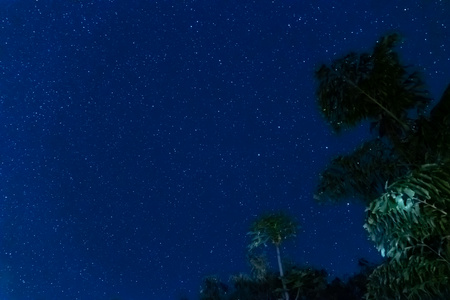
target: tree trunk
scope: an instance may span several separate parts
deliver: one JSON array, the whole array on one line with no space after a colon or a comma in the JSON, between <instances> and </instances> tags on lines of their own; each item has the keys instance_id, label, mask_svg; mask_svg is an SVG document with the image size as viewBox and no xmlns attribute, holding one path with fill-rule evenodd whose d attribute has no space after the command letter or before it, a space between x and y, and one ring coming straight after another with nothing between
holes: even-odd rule
<instances>
[{"instance_id":1,"label":"tree trunk","mask_svg":"<svg viewBox=\"0 0 450 300\"><path fill-rule=\"evenodd\" d=\"M282 285L284 290L284 296L285 300L289 300L289 296L286 285L284 279L284 274L281 259L280 250L278 245L276 245L277 257L279 269L281 281L282 281Z\"/></svg>"}]
</instances>

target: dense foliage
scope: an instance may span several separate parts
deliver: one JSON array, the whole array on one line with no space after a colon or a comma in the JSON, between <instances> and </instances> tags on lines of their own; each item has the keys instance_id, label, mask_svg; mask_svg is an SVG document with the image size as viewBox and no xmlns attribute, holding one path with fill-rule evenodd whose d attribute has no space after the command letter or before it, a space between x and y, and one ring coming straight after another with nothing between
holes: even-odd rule
<instances>
[{"instance_id":1,"label":"dense foliage","mask_svg":"<svg viewBox=\"0 0 450 300\"><path fill-rule=\"evenodd\" d=\"M332 62L330 66L322 65L315 74L318 81L317 96L321 112L336 133L364 121L370 121L370 131L375 134L374 138L365 142L352 153L334 158L323 172L314 197L319 201L335 202L352 198L364 202L367 206L367 217L364 226L370 238L386 261L378 267L372 266L361 259L362 272L344 281L337 279L327 284L326 271L292 265L283 272L279 250L280 242L296 233L296 224L283 213L260 217L252 226L250 233L252 239L248 249L253 250L266 243L271 243L277 248L279 268L279 275L270 270L263 256L250 252L248 257L252 270L252 275L239 274L231 278L231 287L214 277L205 278L200 299L232 300L237 299L347 299L450 299L450 167L450 84L437 104L427 115L426 110L431 100L419 73L401 64L395 49L400 40L400 35L392 34L380 39L370 53L351 53Z\"/></svg>"},{"instance_id":2,"label":"dense foliage","mask_svg":"<svg viewBox=\"0 0 450 300\"><path fill-rule=\"evenodd\" d=\"M450 294L450 220L447 212L450 211L450 165L438 165L434 164L423 166L418 170L394 182L381 197L372 202L368 209L368 216L365 227L371 239L376 245L381 254L390 258L389 262L379 268L370 276L369 293L369 299L377 299L388 294L390 299L399 299L403 296L409 299L447 299Z\"/></svg>"},{"instance_id":3,"label":"dense foliage","mask_svg":"<svg viewBox=\"0 0 450 300\"><path fill-rule=\"evenodd\" d=\"M290 299L301 300L338 299L352 300L361 299L366 291L367 279L374 267L364 260L360 260L361 272L345 281L337 278L328 284L327 273L323 270L281 261L280 253L278 247L286 239L295 235L299 226L292 217L280 212L261 216L252 223L249 234L251 238L248 247L247 257L251 270L250 275L242 273L231 276L228 284L223 282L217 276L209 276L204 278L200 294L200 300L258 300L265 299L269 300ZM256 251L264 244L272 244L277 248L279 271L275 272L270 267L264 251Z\"/></svg>"},{"instance_id":4,"label":"dense foliage","mask_svg":"<svg viewBox=\"0 0 450 300\"><path fill-rule=\"evenodd\" d=\"M372 53L350 54L333 62L330 66L321 66L315 75L319 82L317 94L322 114L336 132L354 126L362 121L370 121L370 130L376 135L352 153L336 157L322 173L314 198L320 201L338 201L342 199L355 198L367 204L380 195L386 182L391 182L424 164L440 162L446 159L450 145L450 85L443 95L440 101L427 117L425 108L430 102L424 83L418 72L411 70L411 67L402 66L394 47L400 40L399 36L394 34L382 38L376 45Z\"/></svg>"},{"instance_id":5,"label":"dense foliage","mask_svg":"<svg viewBox=\"0 0 450 300\"><path fill-rule=\"evenodd\" d=\"M421 76L417 72L411 71L400 63L399 55L393 50L400 40L400 35L393 34L381 38L375 46L372 52L359 54L353 52L340 59L335 60L330 66L322 65L315 74L319 84L317 95L320 107L325 118L336 132L348 127L352 127L362 121L368 120L373 122L372 126L377 128L380 135L386 135L392 139L398 139L409 130L410 112L413 108L418 115L422 115L426 106L430 101Z\"/></svg>"},{"instance_id":6,"label":"dense foliage","mask_svg":"<svg viewBox=\"0 0 450 300\"><path fill-rule=\"evenodd\" d=\"M286 270L286 275L290 299L301 300L357 300L362 299L367 290L366 289L368 277L374 267L364 260L360 260L361 271L346 280L336 278L328 284L327 279L327 275L325 271L307 267L292 266ZM243 274L231 276L229 285L225 283L215 276L210 276L204 279L200 295L200 300L278 300L283 295L279 292L282 288L281 281L275 272L268 271L263 278L258 278Z\"/></svg>"},{"instance_id":7,"label":"dense foliage","mask_svg":"<svg viewBox=\"0 0 450 300\"><path fill-rule=\"evenodd\" d=\"M394 48L399 39L398 35L394 34L381 38L371 54L364 53L359 55L354 53L333 62L330 67L322 66L316 74L319 84L317 95L325 118L336 132L365 120L371 121L371 130L378 129L374 139L368 141L352 153L335 158L323 172L315 197L321 201L354 198L361 200L368 205L365 227L379 251L388 258L387 262L377 268L369 278L367 299L448 299L450 276L450 221L448 215L450 205L450 84L439 102L427 117L425 107L430 102L424 84L417 72L411 72L409 68L402 66Z\"/></svg>"}]
</instances>

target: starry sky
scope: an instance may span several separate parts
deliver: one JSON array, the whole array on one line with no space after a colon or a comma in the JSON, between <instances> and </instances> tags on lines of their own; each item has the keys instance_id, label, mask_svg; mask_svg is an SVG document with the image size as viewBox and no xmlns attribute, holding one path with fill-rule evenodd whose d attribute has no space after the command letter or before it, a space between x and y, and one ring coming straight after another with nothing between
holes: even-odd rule
<instances>
[{"instance_id":1,"label":"starry sky","mask_svg":"<svg viewBox=\"0 0 450 300\"><path fill-rule=\"evenodd\" d=\"M314 69L352 51L370 51L378 38L393 31L401 33L405 40L398 49L405 64L414 64L423 72L433 98L438 100L450 80L450 0L385 1L324 0L310 1L185 0L181 1L94 0L0 0L0 300L42 299L178 299L182 294L196 300L202 277L215 273L226 281L231 273L250 272L245 257L248 227L262 213L281 210L296 218L303 228L295 239L284 244L283 254L298 263L326 269L331 277L355 273L359 257L378 262L381 258L363 231L364 207L356 203L319 205L313 201L313 192L320 173L333 156L351 151L369 135L365 124L336 137L320 115L315 97Z\"/></svg>"}]
</instances>

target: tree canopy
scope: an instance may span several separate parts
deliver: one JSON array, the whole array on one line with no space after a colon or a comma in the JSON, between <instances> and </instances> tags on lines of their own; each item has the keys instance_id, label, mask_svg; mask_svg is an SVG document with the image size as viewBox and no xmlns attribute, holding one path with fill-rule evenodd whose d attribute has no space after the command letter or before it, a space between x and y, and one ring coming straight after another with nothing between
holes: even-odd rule
<instances>
[{"instance_id":1,"label":"tree canopy","mask_svg":"<svg viewBox=\"0 0 450 300\"><path fill-rule=\"evenodd\" d=\"M233 288L228 287L215 277L205 278L201 299L279 299L280 295L286 299L361 299L364 294L366 299L450 299L450 183L450 83L439 101L429 113L426 107L432 103L421 75L411 67L403 65L395 48L400 41L398 33L381 37L370 53L351 53L333 62L329 66L323 65L315 72L318 83L317 95L319 106L326 120L336 133L368 120L374 137L360 145L354 152L334 158L322 173L314 197L319 201L337 201L352 198L360 200L367 205L367 216L364 226L370 238L386 261L379 266L373 266L360 259L362 271L345 282L338 278L327 284L325 271L307 267L291 265L283 269L280 253L280 246L283 241L296 235L298 227L294 219L283 213L274 213L261 216L254 221L250 227L249 262L252 267L252 277L241 273L232 277ZM269 268L265 257L254 253L257 248L268 244L274 245L277 251L279 276Z\"/></svg>"},{"instance_id":2,"label":"tree canopy","mask_svg":"<svg viewBox=\"0 0 450 300\"><path fill-rule=\"evenodd\" d=\"M421 75L410 66L406 66L401 63L395 47L401 39L397 33L380 38L371 53L351 53L344 57L333 61L330 66L322 65L315 74L319 83L317 89L318 104L325 119L337 133L343 129L352 127L363 121L370 121L370 129L375 135L373 139L365 142L351 154L337 156L321 174L315 194L317 200L334 202L343 199L354 198L368 204L382 192L386 182L391 182L426 163L442 162L449 159L450 135L450 84L435 108L427 115L426 109L431 100Z\"/></svg>"},{"instance_id":3,"label":"tree canopy","mask_svg":"<svg viewBox=\"0 0 450 300\"><path fill-rule=\"evenodd\" d=\"M399 40L399 36L394 34L383 37L375 46L372 53L357 54L353 53L335 61L329 66L321 66L316 74L319 84L317 94L320 107L325 118L336 132L366 120L371 122L371 130L376 130L376 135L350 154L336 157L322 173L315 197L321 201L354 198L361 200L368 206L365 228L382 256L387 257L387 261L375 269L369 278L367 299L447 299L450 295L450 222L448 215L450 208L450 111L450 84L439 102L427 116L425 108L431 101L420 74L401 64L394 47Z\"/></svg>"}]
</instances>

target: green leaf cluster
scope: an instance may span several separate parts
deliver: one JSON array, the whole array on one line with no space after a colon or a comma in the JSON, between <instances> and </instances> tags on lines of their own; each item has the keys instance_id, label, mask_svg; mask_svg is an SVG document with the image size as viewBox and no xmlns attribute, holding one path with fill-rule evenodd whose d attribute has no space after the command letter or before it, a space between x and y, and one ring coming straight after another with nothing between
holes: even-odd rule
<instances>
[{"instance_id":1,"label":"green leaf cluster","mask_svg":"<svg viewBox=\"0 0 450 300\"><path fill-rule=\"evenodd\" d=\"M366 300L371 300L386 299L401 300L405 299L412 300L421 300L425 299L436 300L443 300L450 299L450 276L450 269L449 265L441 262L430 255L430 257L426 255L415 255L408 259L393 260L376 268L369 277L367 288Z\"/></svg>"},{"instance_id":2,"label":"green leaf cluster","mask_svg":"<svg viewBox=\"0 0 450 300\"><path fill-rule=\"evenodd\" d=\"M389 261L377 269L370 277L369 299L378 299L379 293L384 293L385 297L404 295L411 299L427 299L428 295L442 295L448 293L448 284L450 280L450 220L447 212L450 210L450 164L427 164L398 180L388 187L385 193L371 203L367 210L367 218L364 227L382 255L388 257Z\"/></svg>"}]
</instances>

